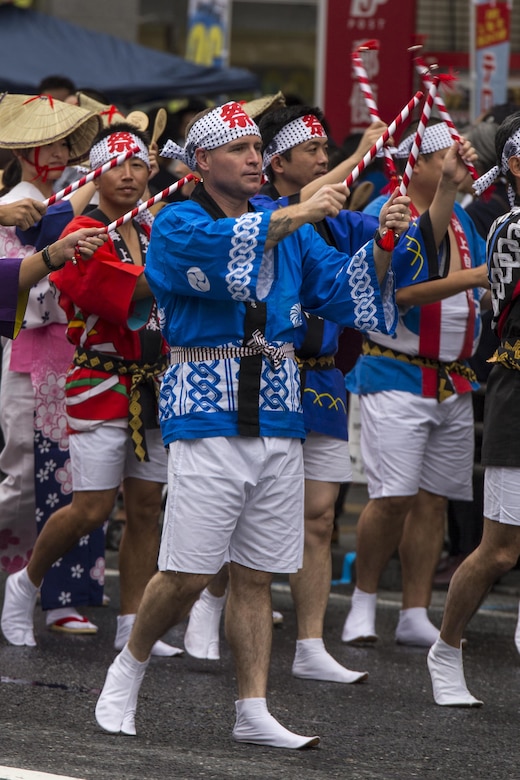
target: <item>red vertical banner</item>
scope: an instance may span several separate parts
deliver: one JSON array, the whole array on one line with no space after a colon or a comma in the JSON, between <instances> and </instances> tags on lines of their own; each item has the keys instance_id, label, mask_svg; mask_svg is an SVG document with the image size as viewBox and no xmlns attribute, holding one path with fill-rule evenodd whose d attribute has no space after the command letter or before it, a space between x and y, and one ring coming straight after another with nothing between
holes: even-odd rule
<instances>
[{"instance_id":1,"label":"red vertical banner","mask_svg":"<svg viewBox=\"0 0 520 780\"><path fill-rule=\"evenodd\" d=\"M512 0L473 0L474 11L472 17L471 45L470 50L472 77L472 98L471 115L473 119L489 110L493 105L505 103L507 99L507 84L509 73L511 21Z\"/></svg>"},{"instance_id":2,"label":"red vertical banner","mask_svg":"<svg viewBox=\"0 0 520 780\"><path fill-rule=\"evenodd\" d=\"M363 61L381 117L385 122L390 122L408 101L413 93L414 75L412 56L407 49L415 43L416 13L416 0L326 0L327 6L324 35L323 106L334 140L340 144L348 134L365 129L371 122L370 116L352 68L351 53L355 48L368 39L378 39L379 49L362 53Z\"/></svg>"}]
</instances>

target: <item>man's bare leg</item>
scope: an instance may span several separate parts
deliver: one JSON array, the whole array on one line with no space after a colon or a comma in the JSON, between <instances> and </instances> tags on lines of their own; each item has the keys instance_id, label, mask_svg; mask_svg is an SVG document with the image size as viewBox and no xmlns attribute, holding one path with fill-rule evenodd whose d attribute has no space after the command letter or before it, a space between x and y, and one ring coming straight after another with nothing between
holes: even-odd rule
<instances>
[{"instance_id":1,"label":"man's bare leg","mask_svg":"<svg viewBox=\"0 0 520 780\"><path fill-rule=\"evenodd\" d=\"M395 640L401 644L430 647L439 636L439 631L429 620L427 613L431 600L433 577L441 554L445 531L447 500L443 497L420 489L405 519L403 534L399 547L399 553L401 565L403 600Z\"/></svg>"},{"instance_id":2,"label":"man's bare leg","mask_svg":"<svg viewBox=\"0 0 520 780\"><path fill-rule=\"evenodd\" d=\"M290 575L290 587L296 610L298 630L296 653L291 673L297 677L349 683L361 681L367 677L367 672L354 672L342 666L326 651L323 641L323 626L330 590L332 572L331 555L331 540L334 522L334 509L339 490L339 484L312 480L305 480L304 556L302 568L296 573Z\"/></svg>"},{"instance_id":3,"label":"man's bare leg","mask_svg":"<svg viewBox=\"0 0 520 780\"><path fill-rule=\"evenodd\" d=\"M413 501L413 496L370 499L359 517L357 528L356 561L356 585L352 599L352 605L342 630L342 641L350 643L374 641L378 638L375 629L375 616L378 586L380 578L392 555L397 549L401 539L406 515Z\"/></svg>"},{"instance_id":4,"label":"man's bare leg","mask_svg":"<svg viewBox=\"0 0 520 780\"><path fill-rule=\"evenodd\" d=\"M140 602L147 584L157 570L157 559L159 543L159 521L162 499L162 483L133 478L124 479L123 487L126 515L126 520L119 550L120 592L120 614L117 618L117 628L114 644L115 649L121 650L128 641ZM152 655L166 657L182 654L182 649L172 646L158 639L152 647Z\"/></svg>"},{"instance_id":5,"label":"man's bare leg","mask_svg":"<svg viewBox=\"0 0 520 780\"><path fill-rule=\"evenodd\" d=\"M441 638L449 645L458 648L467 624L482 602L489 590L498 578L510 570L516 563L520 554L520 527L496 522L484 518L483 535L480 545L466 558L454 574L449 586L441 628Z\"/></svg>"},{"instance_id":6,"label":"man's bare leg","mask_svg":"<svg viewBox=\"0 0 520 780\"><path fill-rule=\"evenodd\" d=\"M70 505L61 508L49 517L37 539L31 558L27 567L27 573L31 582L39 588L45 574L52 565L75 545L81 538L102 525L108 517L113 506L117 491L115 488L111 490L75 492Z\"/></svg>"},{"instance_id":7,"label":"man's bare leg","mask_svg":"<svg viewBox=\"0 0 520 780\"><path fill-rule=\"evenodd\" d=\"M305 480L304 553L303 566L298 572L290 575L291 591L296 610L298 627L298 640L322 637L324 617L328 601L332 571L330 546L334 519L334 507L339 489L338 483L323 482L312 480Z\"/></svg>"},{"instance_id":8,"label":"man's bare leg","mask_svg":"<svg viewBox=\"0 0 520 780\"><path fill-rule=\"evenodd\" d=\"M266 692L271 650L272 634L271 573L250 569L233 562L229 566L229 588L225 620L226 637L234 656L236 667L239 698L266 697Z\"/></svg>"},{"instance_id":9,"label":"man's bare leg","mask_svg":"<svg viewBox=\"0 0 520 780\"><path fill-rule=\"evenodd\" d=\"M226 636L233 653L236 666L239 698L235 703L237 716L233 736L236 741L290 748L310 747L319 743L319 737L309 737L292 733L284 727L268 712L266 698L272 636L271 574L251 569L232 562L230 566L229 590L226 609Z\"/></svg>"},{"instance_id":10,"label":"man's bare leg","mask_svg":"<svg viewBox=\"0 0 520 780\"><path fill-rule=\"evenodd\" d=\"M468 707L479 706L483 703L474 698L467 689L463 668L461 644L463 633L469 621L495 581L514 566L520 553L520 527L503 524L484 518L483 534L481 543L462 563L453 576L449 586L439 640L431 648L428 655L428 665L432 681L434 700L438 705Z\"/></svg>"},{"instance_id":11,"label":"man's bare leg","mask_svg":"<svg viewBox=\"0 0 520 780\"><path fill-rule=\"evenodd\" d=\"M123 485L126 520L119 550L120 594L121 614L136 614L146 586L157 569L157 558L159 543L159 522L162 498L162 484L135 478L126 478Z\"/></svg>"},{"instance_id":12,"label":"man's bare leg","mask_svg":"<svg viewBox=\"0 0 520 780\"><path fill-rule=\"evenodd\" d=\"M209 581L212 575L201 575L172 572L157 572L146 587L128 643L119 654L109 668L103 689L96 705L96 720L101 727L111 733L121 733L135 736L135 716L138 694L152 650L157 641L164 633L183 619L203 588Z\"/></svg>"}]
</instances>

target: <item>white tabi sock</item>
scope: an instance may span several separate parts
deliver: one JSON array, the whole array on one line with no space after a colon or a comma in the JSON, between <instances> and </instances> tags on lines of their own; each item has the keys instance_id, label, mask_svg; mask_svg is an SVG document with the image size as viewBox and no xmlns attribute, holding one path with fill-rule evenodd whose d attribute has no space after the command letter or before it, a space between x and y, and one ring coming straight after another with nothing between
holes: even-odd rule
<instances>
[{"instance_id":1,"label":"white tabi sock","mask_svg":"<svg viewBox=\"0 0 520 780\"><path fill-rule=\"evenodd\" d=\"M134 622L136 618L136 614L125 614L117 617L117 629L116 636L113 647L117 650L121 650L129 640ZM182 655L184 651L180 648L172 646L161 640L157 640L152 648L151 655L158 657L169 657Z\"/></svg>"},{"instance_id":2,"label":"white tabi sock","mask_svg":"<svg viewBox=\"0 0 520 780\"><path fill-rule=\"evenodd\" d=\"M520 602L519 605L519 611L517 624L516 626L514 638L516 647L518 652L520 653Z\"/></svg>"},{"instance_id":3,"label":"white tabi sock","mask_svg":"<svg viewBox=\"0 0 520 780\"><path fill-rule=\"evenodd\" d=\"M233 731L233 737L236 741L276 747L296 749L316 746L320 740L319 736L308 737L293 733L284 727L268 712L265 698L248 698L235 701L236 713L236 721Z\"/></svg>"},{"instance_id":4,"label":"white tabi sock","mask_svg":"<svg viewBox=\"0 0 520 780\"><path fill-rule=\"evenodd\" d=\"M135 721L135 716L138 694L149 660L142 662L137 661L126 645L108 669L103 689L96 705L95 714L96 720L99 726L110 733L119 733L136 736Z\"/></svg>"},{"instance_id":5,"label":"white tabi sock","mask_svg":"<svg viewBox=\"0 0 520 780\"><path fill-rule=\"evenodd\" d=\"M427 661L432 683L433 694L436 704L443 706L464 707L479 707L484 703L472 696L467 688L464 676L462 653L462 649L453 647L439 638L429 650Z\"/></svg>"},{"instance_id":6,"label":"white tabi sock","mask_svg":"<svg viewBox=\"0 0 520 780\"><path fill-rule=\"evenodd\" d=\"M339 663L327 652L322 638L312 638L296 641L296 651L292 669L293 676L300 678L345 683L355 683L365 680L368 676L367 672L352 671Z\"/></svg>"},{"instance_id":7,"label":"white tabi sock","mask_svg":"<svg viewBox=\"0 0 520 780\"><path fill-rule=\"evenodd\" d=\"M212 595L206 587L201 593L199 599L192 606L184 638L184 645L186 650L191 656L202 659L217 660L221 657L219 648L221 615L226 601L226 595L219 597Z\"/></svg>"},{"instance_id":8,"label":"white tabi sock","mask_svg":"<svg viewBox=\"0 0 520 780\"><path fill-rule=\"evenodd\" d=\"M26 567L8 577L5 586L4 601L1 619L1 628L5 637L10 644L18 646L36 646L36 642L34 637L33 618L34 609L39 589L33 585L28 576Z\"/></svg>"},{"instance_id":9,"label":"white tabi sock","mask_svg":"<svg viewBox=\"0 0 520 780\"><path fill-rule=\"evenodd\" d=\"M419 607L400 610L399 620L395 635L395 639L398 644L414 646L429 647L434 644L439 637L439 631L431 622L428 617L426 608Z\"/></svg>"},{"instance_id":10,"label":"white tabi sock","mask_svg":"<svg viewBox=\"0 0 520 780\"><path fill-rule=\"evenodd\" d=\"M377 593L367 593L356 587L355 587L352 597L351 609L344 623L342 634L342 641L348 643L358 643L368 642L372 643L377 641L378 637L375 630L375 619L377 599Z\"/></svg>"},{"instance_id":11,"label":"white tabi sock","mask_svg":"<svg viewBox=\"0 0 520 780\"><path fill-rule=\"evenodd\" d=\"M46 611L45 616L46 626L52 630L65 633L90 634L94 634L98 632L98 627L81 614L73 607L64 607Z\"/></svg>"}]
</instances>

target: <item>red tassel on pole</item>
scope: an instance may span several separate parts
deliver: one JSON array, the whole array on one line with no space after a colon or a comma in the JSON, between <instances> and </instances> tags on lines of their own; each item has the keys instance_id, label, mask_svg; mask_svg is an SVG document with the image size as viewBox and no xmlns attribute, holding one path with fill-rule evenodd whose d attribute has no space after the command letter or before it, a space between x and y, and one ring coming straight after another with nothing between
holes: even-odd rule
<instances>
[{"instance_id":1,"label":"red tassel on pole","mask_svg":"<svg viewBox=\"0 0 520 780\"><path fill-rule=\"evenodd\" d=\"M387 230L385 234L381 238L378 242L378 246L385 251L392 252L394 248L395 244L395 239L394 234L392 230Z\"/></svg>"}]
</instances>

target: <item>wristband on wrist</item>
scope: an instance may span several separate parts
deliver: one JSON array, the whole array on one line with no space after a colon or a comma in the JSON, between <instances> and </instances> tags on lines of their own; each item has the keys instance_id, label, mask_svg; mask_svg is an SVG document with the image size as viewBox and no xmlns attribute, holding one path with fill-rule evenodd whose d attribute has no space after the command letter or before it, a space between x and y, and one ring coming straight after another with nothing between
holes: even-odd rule
<instances>
[{"instance_id":1,"label":"wristband on wrist","mask_svg":"<svg viewBox=\"0 0 520 780\"><path fill-rule=\"evenodd\" d=\"M374 234L373 240L378 247L384 251L391 252L397 243L399 239L399 234L393 232L388 229L384 235L382 235L378 227Z\"/></svg>"},{"instance_id":2,"label":"wristband on wrist","mask_svg":"<svg viewBox=\"0 0 520 780\"><path fill-rule=\"evenodd\" d=\"M51 272L62 269L65 265L65 262L58 266L54 266L51 261L49 250L49 246L47 244L41 251L42 257L44 262L46 266L49 270Z\"/></svg>"}]
</instances>

